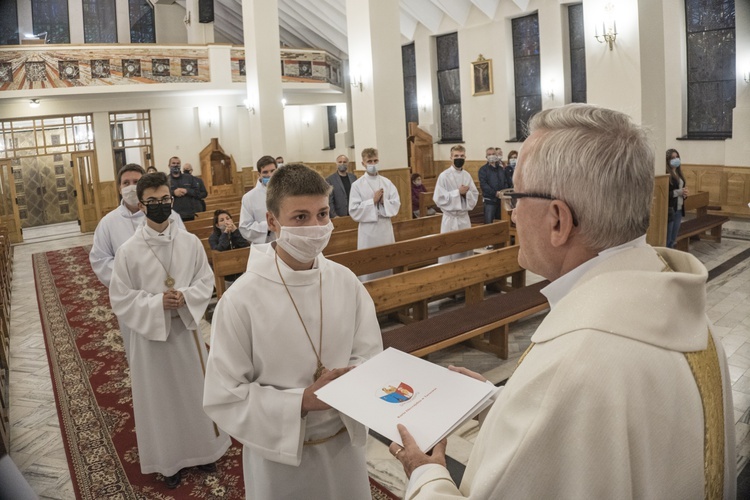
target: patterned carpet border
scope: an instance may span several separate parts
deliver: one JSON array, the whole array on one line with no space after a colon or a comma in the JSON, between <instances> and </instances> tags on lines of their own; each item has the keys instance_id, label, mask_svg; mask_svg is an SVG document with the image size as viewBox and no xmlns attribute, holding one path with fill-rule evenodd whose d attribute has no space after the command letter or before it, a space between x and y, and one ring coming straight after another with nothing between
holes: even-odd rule
<instances>
[{"instance_id":1,"label":"patterned carpet border","mask_svg":"<svg viewBox=\"0 0 750 500\"><path fill-rule=\"evenodd\" d=\"M89 247L77 247L68 249L34 254L32 260L38 304L60 425L76 497L83 500L118 499L140 499L173 500L186 497L215 500L232 500L245 498L242 474L241 447L236 441L217 463L217 473L209 474L194 469L183 469L181 486L174 490L167 489L160 476L140 474L134 428L129 374L116 319L110 308L107 289L96 278L88 262ZM372 498L376 500L393 500L397 497L370 478Z\"/></svg>"}]
</instances>

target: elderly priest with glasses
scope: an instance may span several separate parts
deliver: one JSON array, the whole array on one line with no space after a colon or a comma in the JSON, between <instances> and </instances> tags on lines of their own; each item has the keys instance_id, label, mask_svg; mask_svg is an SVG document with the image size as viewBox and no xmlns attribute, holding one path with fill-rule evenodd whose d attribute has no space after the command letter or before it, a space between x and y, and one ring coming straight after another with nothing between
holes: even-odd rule
<instances>
[{"instance_id":1,"label":"elderly priest with glasses","mask_svg":"<svg viewBox=\"0 0 750 500\"><path fill-rule=\"evenodd\" d=\"M516 370L484 419L460 486L455 485L445 466L445 440L437 445L429 456L420 451L406 428L399 426L404 447L394 443L389 447L410 477L406 499L587 498L734 498L736 486L733 404L725 354L706 317L706 268L688 253L650 246L645 242L654 185L655 159L644 130L622 113L588 105L570 105L540 112L530 120L530 134L520 154L514 180L517 191L504 194L512 205L520 243L519 264L551 281L543 291L552 309L537 329ZM481 375L459 368L465 375L483 379Z\"/></svg>"}]
</instances>

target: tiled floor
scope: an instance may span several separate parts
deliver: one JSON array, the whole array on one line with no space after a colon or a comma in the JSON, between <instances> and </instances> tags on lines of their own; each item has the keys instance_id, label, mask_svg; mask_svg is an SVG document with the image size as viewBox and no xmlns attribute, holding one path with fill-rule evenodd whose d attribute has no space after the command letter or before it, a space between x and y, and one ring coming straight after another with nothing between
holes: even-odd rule
<instances>
[{"instance_id":1,"label":"tiled floor","mask_svg":"<svg viewBox=\"0 0 750 500\"><path fill-rule=\"evenodd\" d=\"M73 499L74 495L61 438L51 385L34 286L31 259L33 253L72 247L91 243L92 235L81 235L76 224L62 224L39 229L24 230L25 244L14 246L14 273L11 308L11 456L39 496L44 499ZM746 259L708 282L709 316L728 356L733 388L738 449L738 469L747 464L750 450L750 260ZM459 346L431 355L430 360L443 365L451 364L462 365L481 372L495 383L505 379L512 373L519 356L529 344L529 338L541 320L539 315L513 326L511 330L510 359L503 362L492 356ZM750 222L733 222L725 226L734 238L724 238L721 244L698 242L691 246L691 251L711 270L750 248ZM368 444L368 461L372 474L396 493L402 492L405 478L399 464L389 454L386 446L372 438ZM458 431L449 439L448 454L459 463L466 464L478 428L472 421ZM206 323L203 333L208 334L209 327Z\"/></svg>"}]
</instances>

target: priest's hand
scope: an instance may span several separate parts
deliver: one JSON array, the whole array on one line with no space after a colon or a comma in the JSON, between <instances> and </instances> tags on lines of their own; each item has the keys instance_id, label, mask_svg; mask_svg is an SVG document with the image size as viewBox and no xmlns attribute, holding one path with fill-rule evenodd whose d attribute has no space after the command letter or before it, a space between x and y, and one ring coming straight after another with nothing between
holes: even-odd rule
<instances>
[{"instance_id":1,"label":"priest's hand","mask_svg":"<svg viewBox=\"0 0 750 500\"><path fill-rule=\"evenodd\" d=\"M463 367L457 367L449 364L448 369L451 371L457 372L475 379L481 382L486 382L487 380L485 377L478 373Z\"/></svg>"},{"instance_id":2,"label":"priest's hand","mask_svg":"<svg viewBox=\"0 0 750 500\"><path fill-rule=\"evenodd\" d=\"M304 390L302 399L301 410L301 414L304 419L309 411L318 411L330 409L329 405L318 399L314 392L351 370L353 366L346 367L329 370L324 368L321 376Z\"/></svg>"},{"instance_id":3,"label":"priest's hand","mask_svg":"<svg viewBox=\"0 0 750 500\"><path fill-rule=\"evenodd\" d=\"M394 442L389 447L390 452L402 465L408 478L418 466L434 463L445 467L446 463L445 452L447 444L447 439L442 440L427 454L423 453L416 443L412 436L401 423L397 427L404 445L403 447Z\"/></svg>"}]
</instances>

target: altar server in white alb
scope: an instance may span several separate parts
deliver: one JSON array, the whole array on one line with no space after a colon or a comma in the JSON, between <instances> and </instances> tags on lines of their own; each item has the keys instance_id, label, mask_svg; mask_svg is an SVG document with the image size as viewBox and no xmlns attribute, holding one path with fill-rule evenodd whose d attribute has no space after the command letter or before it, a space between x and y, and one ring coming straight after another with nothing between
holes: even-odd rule
<instances>
[{"instance_id":1,"label":"altar server in white alb","mask_svg":"<svg viewBox=\"0 0 750 500\"><path fill-rule=\"evenodd\" d=\"M730 381L721 340L712 334L706 314L706 268L689 253L647 245L646 238L654 185L654 153L644 130L621 112L579 104L541 111L529 121L530 133L521 150L514 178L516 192L506 195L521 243L518 264L552 281L543 291L552 309L531 338L532 344L482 423L459 489L445 467L445 443L438 444L430 457L421 452L402 425L405 448L391 443L391 450L411 477L405 498L423 500L472 499L734 499L736 492L734 414Z\"/></svg>"},{"instance_id":2,"label":"altar server in white alb","mask_svg":"<svg viewBox=\"0 0 750 500\"><path fill-rule=\"evenodd\" d=\"M244 445L243 458L246 497L252 499L370 500L365 453L366 428L318 400L315 391L382 350L382 340L373 302L354 274L343 266L328 260L321 254L329 239L333 227L329 219L329 186L318 173L301 164L288 164L273 175L268 188L268 225L279 237L274 243L253 246L246 271L222 297L215 312L204 394L204 410L216 423Z\"/></svg>"},{"instance_id":3,"label":"altar server in white alb","mask_svg":"<svg viewBox=\"0 0 750 500\"><path fill-rule=\"evenodd\" d=\"M443 213L441 225L441 233L445 233L470 228L471 224L469 213L476 205L478 198L478 191L470 174L463 169L466 155L465 147L456 144L450 150L452 165L442 172L438 177L434 191L433 200ZM469 256L474 252L468 251L438 258L439 263L443 263Z\"/></svg>"},{"instance_id":4,"label":"altar server in white alb","mask_svg":"<svg viewBox=\"0 0 750 500\"><path fill-rule=\"evenodd\" d=\"M379 158L377 149L367 148L362 151L362 164L367 172L354 182L351 187L349 203L349 214L358 224L358 241L357 248L361 249L390 244L395 242L391 218L398 214L400 207L400 199L397 189L391 181L378 173ZM366 281L391 274L391 270L359 277L362 281Z\"/></svg>"},{"instance_id":5,"label":"altar server in white alb","mask_svg":"<svg viewBox=\"0 0 750 500\"><path fill-rule=\"evenodd\" d=\"M119 170L116 179L119 192L122 198L120 205L102 218L98 224L94 233L93 244L89 256L91 266L98 279L107 287L109 287L114 265L115 253L144 223L146 219L145 213L140 210L136 190L137 181L146 173L140 165L132 163L124 166ZM170 222L180 228L186 229L180 215L172 210L169 218ZM129 362L129 346L128 331L120 325L126 357Z\"/></svg>"},{"instance_id":6,"label":"altar server in white alb","mask_svg":"<svg viewBox=\"0 0 750 500\"><path fill-rule=\"evenodd\" d=\"M98 224L94 233L93 245L89 257L92 268L97 277L108 288L110 283L116 250L130 238L146 219L144 212L139 209L136 187L137 182L145 173L140 165L131 163L122 167L118 172L116 179L118 190L122 198L120 205L102 218ZM171 211L169 220L180 228L185 229L184 223L176 212Z\"/></svg>"},{"instance_id":7,"label":"altar server in white alb","mask_svg":"<svg viewBox=\"0 0 750 500\"><path fill-rule=\"evenodd\" d=\"M221 432L202 410L204 369L207 352L198 327L213 291L213 275L199 239L169 222L172 201L166 175L159 173L144 175L137 183L137 193L141 209L146 212L147 222L117 251L110 287L110 302L122 328L128 330L130 345L130 366L135 424L141 473L161 473L168 487L175 488L180 484L180 469L196 466L207 472L216 471L214 462L223 455L230 445L230 436Z\"/></svg>"},{"instance_id":8,"label":"altar server in white alb","mask_svg":"<svg viewBox=\"0 0 750 500\"><path fill-rule=\"evenodd\" d=\"M262 244L272 241L275 237L274 233L270 231L266 219L266 213L267 185L277 168L276 162L272 156L263 156L256 163L259 177L255 187L243 195L241 205L239 230L241 235L252 244Z\"/></svg>"}]
</instances>

